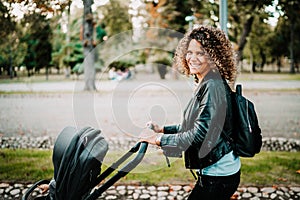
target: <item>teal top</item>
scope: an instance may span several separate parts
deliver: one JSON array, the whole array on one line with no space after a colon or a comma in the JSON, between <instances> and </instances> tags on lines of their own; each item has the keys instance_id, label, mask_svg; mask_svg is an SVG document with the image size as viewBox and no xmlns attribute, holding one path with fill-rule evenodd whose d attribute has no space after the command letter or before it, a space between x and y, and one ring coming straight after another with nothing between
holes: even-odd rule
<instances>
[{"instance_id":1,"label":"teal top","mask_svg":"<svg viewBox=\"0 0 300 200\"><path fill-rule=\"evenodd\" d=\"M233 151L230 152L222 157L221 159L214 164L207 167L202 170L202 174L204 175L215 176L227 176L232 175L236 173L240 170L241 164L239 156L234 155Z\"/></svg>"}]
</instances>

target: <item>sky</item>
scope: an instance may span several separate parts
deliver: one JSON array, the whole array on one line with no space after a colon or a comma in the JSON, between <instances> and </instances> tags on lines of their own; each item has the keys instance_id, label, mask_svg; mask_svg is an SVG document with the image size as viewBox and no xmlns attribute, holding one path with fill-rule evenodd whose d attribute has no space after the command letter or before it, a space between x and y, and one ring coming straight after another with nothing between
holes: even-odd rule
<instances>
[{"instance_id":1,"label":"sky","mask_svg":"<svg viewBox=\"0 0 300 200\"><path fill-rule=\"evenodd\" d=\"M274 17L269 17L269 19L267 20L267 24L268 22L271 26L275 27L277 24L279 16L280 18L280 14L276 9L276 5L278 4L278 0L275 0L274 3L274 5L270 6L267 7L266 10L267 11L271 13L273 13Z\"/></svg>"}]
</instances>

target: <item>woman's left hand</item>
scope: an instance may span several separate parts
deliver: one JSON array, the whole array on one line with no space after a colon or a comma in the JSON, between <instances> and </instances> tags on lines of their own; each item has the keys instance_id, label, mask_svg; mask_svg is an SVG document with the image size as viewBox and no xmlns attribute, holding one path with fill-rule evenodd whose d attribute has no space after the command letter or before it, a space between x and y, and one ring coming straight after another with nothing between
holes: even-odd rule
<instances>
[{"instance_id":1,"label":"woman's left hand","mask_svg":"<svg viewBox=\"0 0 300 200\"><path fill-rule=\"evenodd\" d=\"M37 187L41 190L42 194L46 193L49 189L49 185L47 184L41 184L43 185L40 185Z\"/></svg>"}]
</instances>

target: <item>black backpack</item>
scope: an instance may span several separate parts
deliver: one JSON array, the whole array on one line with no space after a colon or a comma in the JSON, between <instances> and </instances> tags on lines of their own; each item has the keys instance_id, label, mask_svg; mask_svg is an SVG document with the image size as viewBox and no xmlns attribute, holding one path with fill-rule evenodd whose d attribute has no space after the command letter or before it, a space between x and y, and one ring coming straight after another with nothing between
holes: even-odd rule
<instances>
[{"instance_id":1,"label":"black backpack","mask_svg":"<svg viewBox=\"0 0 300 200\"><path fill-rule=\"evenodd\" d=\"M89 193L89 192L97 183L95 182L101 170L101 165L104 158L108 150L108 145L101 133L100 130L89 127L84 128L78 131L74 128L70 127L66 127L61 134L65 131L65 135L72 135L73 134L69 132L75 131L69 143L64 149L62 156L55 156L55 150L53 155L54 171L54 178L56 182L55 195L55 200L79 200ZM57 141L54 148L61 148L63 141ZM57 139L62 139L63 137L62 135ZM64 136L65 140L68 137Z\"/></svg>"},{"instance_id":2,"label":"black backpack","mask_svg":"<svg viewBox=\"0 0 300 200\"><path fill-rule=\"evenodd\" d=\"M232 102L233 108L233 118L234 130L232 136L230 137L226 135L227 138L230 142L236 155L243 157L252 157L256 154L260 152L262 145L262 139L261 130L258 123L258 119L256 113L253 103L242 95L242 88L241 84L236 86L236 91L231 93Z\"/></svg>"}]
</instances>

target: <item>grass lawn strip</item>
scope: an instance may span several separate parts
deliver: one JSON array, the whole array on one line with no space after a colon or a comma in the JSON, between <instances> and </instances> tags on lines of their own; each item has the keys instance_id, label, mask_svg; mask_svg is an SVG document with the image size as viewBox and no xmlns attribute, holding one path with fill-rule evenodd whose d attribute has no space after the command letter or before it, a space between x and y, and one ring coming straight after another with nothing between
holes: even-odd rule
<instances>
[{"instance_id":1,"label":"grass lawn strip","mask_svg":"<svg viewBox=\"0 0 300 200\"><path fill-rule=\"evenodd\" d=\"M270 185L299 185L300 181L300 174L296 172L300 167L300 152L266 152L264 151L252 158L242 158L242 170L241 185L255 185L259 186ZM0 182L35 182L41 179L49 179L53 176L52 155L52 150L37 150L19 149L15 150L7 149L2 149L0 152ZM156 152L150 152L146 154L145 158L140 165L125 177L118 182L125 184L136 183L147 185L176 184L188 184L195 181L189 170L185 169L182 159L172 159L170 168L166 166L165 157L158 151ZM102 171L113 162L119 158L120 153L113 152L109 152L104 161Z\"/></svg>"}]
</instances>

